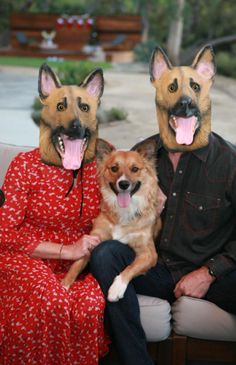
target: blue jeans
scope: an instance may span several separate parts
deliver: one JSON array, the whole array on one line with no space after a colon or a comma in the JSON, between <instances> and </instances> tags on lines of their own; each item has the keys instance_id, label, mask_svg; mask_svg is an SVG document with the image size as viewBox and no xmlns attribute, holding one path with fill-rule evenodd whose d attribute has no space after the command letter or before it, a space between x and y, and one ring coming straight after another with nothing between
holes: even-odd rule
<instances>
[{"instance_id":1,"label":"blue jeans","mask_svg":"<svg viewBox=\"0 0 236 365\"><path fill-rule=\"evenodd\" d=\"M145 334L140 321L139 312L139 306L136 293L168 300L171 304L175 299L173 292L175 285L171 275L165 266L158 263L155 267L149 270L147 274L137 277L129 285L126 291L123 299L113 303L107 301L106 314L106 320L113 341L117 348L120 359L122 365L154 365L147 351ZM107 297L108 290L114 279L134 258L134 251L127 246L117 241L105 241L94 250L90 262L91 271L99 283L106 297ZM236 313L236 270L226 276L221 280L217 280L211 287L205 299L215 303L222 308L232 313Z\"/></svg>"}]
</instances>

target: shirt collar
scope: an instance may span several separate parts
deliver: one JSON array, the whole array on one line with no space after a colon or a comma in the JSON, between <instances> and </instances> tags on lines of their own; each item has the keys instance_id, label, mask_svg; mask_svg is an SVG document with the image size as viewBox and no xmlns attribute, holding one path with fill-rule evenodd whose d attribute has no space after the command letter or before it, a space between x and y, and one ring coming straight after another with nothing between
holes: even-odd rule
<instances>
[{"instance_id":1,"label":"shirt collar","mask_svg":"<svg viewBox=\"0 0 236 365\"><path fill-rule=\"evenodd\" d=\"M212 142L213 137L211 133L209 136L209 143L205 146L196 150L194 150L186 153L191 153L199 159L204 162L206 162L209 152L211 148ZM165 150L165 148L161 139L160 137L157 142L157 152L161 152L160 151L163 147Z\"/></svg>"}]
</instances>

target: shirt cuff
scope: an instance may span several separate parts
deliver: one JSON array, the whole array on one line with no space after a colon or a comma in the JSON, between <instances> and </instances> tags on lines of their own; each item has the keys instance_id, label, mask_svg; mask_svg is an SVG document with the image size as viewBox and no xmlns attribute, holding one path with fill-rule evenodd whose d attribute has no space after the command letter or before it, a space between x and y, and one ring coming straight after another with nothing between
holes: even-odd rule
<instances>
[{"instance_id":1,"label":"shirt cuff","mask_svg":"<svg viewBox=\"0 0 236 365\"><path fill-rule=\"evenodd\" d=\"M232 271L236 268L235 263L229 258L223 255L218 255L216 256L211 258L206 262L206 266L210 269L212 273L216 278L221 278L219 277L223 276Z\"/></svg>"}]
</instances>

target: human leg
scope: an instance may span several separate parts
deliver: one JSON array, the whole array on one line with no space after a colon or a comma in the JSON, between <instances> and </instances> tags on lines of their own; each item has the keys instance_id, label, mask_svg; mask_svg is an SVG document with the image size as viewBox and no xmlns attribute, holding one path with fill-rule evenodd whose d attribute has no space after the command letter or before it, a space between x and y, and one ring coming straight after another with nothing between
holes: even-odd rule
<instances>
[{"instance_id":1,"label":"human leg","mask_svg":"<svg viewBox=\"0 0 236 365\"><path fill-rule=\"evenodd\" d=\"M99 357L104 356L108 351L108 337L104 332L104 317L105 301L104 296L99 285L91 273L86 275L80 275L68 292L71 305L71 339L72 359L75 359L73 364L84 365L97 365Z\"/></svg>"},{"instance_id":2,"label":"human leg","mask_svg":"<svg viewBox=\"0 0 236 365\"><path fill-rule=\"evenodd\" d=\"M159 273L159 264L155 269L151 269L145 276L138 277L129 284L123 299L116 302L107 302L107 316L109 323L112 337L118 350L122 365L149 365L153 364L147 350L145 334L140 321L139 308L136 292L140 294L146 294L166 299L170 299L174 286L170 275L166 269ZM106 241L97 247L93 252L91 259L90 265L92 273L97 279L106 297L107 297L108 290L114 279L134 258L134 252L128 246L116 241ZM159 292L159 282L162 276L167 277L166 284L169 280L168 291L163 289Z\"/></svg>"},{"instance_id":3,"label":"human leg","mask_svg":"<svg viewBox=\"0 0 236 365\"><path fill-rule=\"evenodd\" d=\"M211 286L205 298L207 300L214 303L224 310L229 312L233 314L236 314L236 289L235 291L236 285L236 270L235 270L227 274L223 277L216 280Z\"/></svg>"},{"instance_id":4,"label":"human leg","mask_svg":"<svg viewBox=\"0 0 236 365\"><path fill-rule=\"evenodd\" d=\"M39 259L34 259L22 254L6 254L0 257L0 282L2 310L5 316L1 316L1 321L0 325L4 327L1 345L0 362L3 365L11 364L14 365L31 365L35 364L40 365L63 365L70 364L70 357L68 349L70 350L70 306L67 291L61 287L60 282L48 267Z\"/></svg>"}]
</instances>

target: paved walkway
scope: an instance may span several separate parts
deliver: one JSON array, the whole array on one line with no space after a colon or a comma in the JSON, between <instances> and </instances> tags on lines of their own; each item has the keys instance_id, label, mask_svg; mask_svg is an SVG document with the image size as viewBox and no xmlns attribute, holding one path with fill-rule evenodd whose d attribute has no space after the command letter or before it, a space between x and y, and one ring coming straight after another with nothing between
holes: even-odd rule
<instances>
[{"instance_id":1,"label":"paved walkway","mask_svg":"<svg viewBox=\"0 0 236 365\"><path fill-rule=\"evenodd\" d=\"M120 148L129 148L138 141L155 133L158 131L154 100L154 90L149 81L148 71L138 72L134 68L130 67L130 72L119 70L113 70L105 71L105 90L102 99L102 106L106 109L113 107L124 108L128 113L128 121L124 121L114 122L100 127L100 137L104 138L110 141ZM38 71L34 69L24 68L0 67L0 141L20 145L38 146L39 132L38 128L32 121L30 117L31 111L31 107L34 97L37 96L37 85ZM213 104L213 120L212 129L230 141L236 144L236 80L229 79L218 76L214 85L211 93Z\"/></svg>"}]
</instances>

